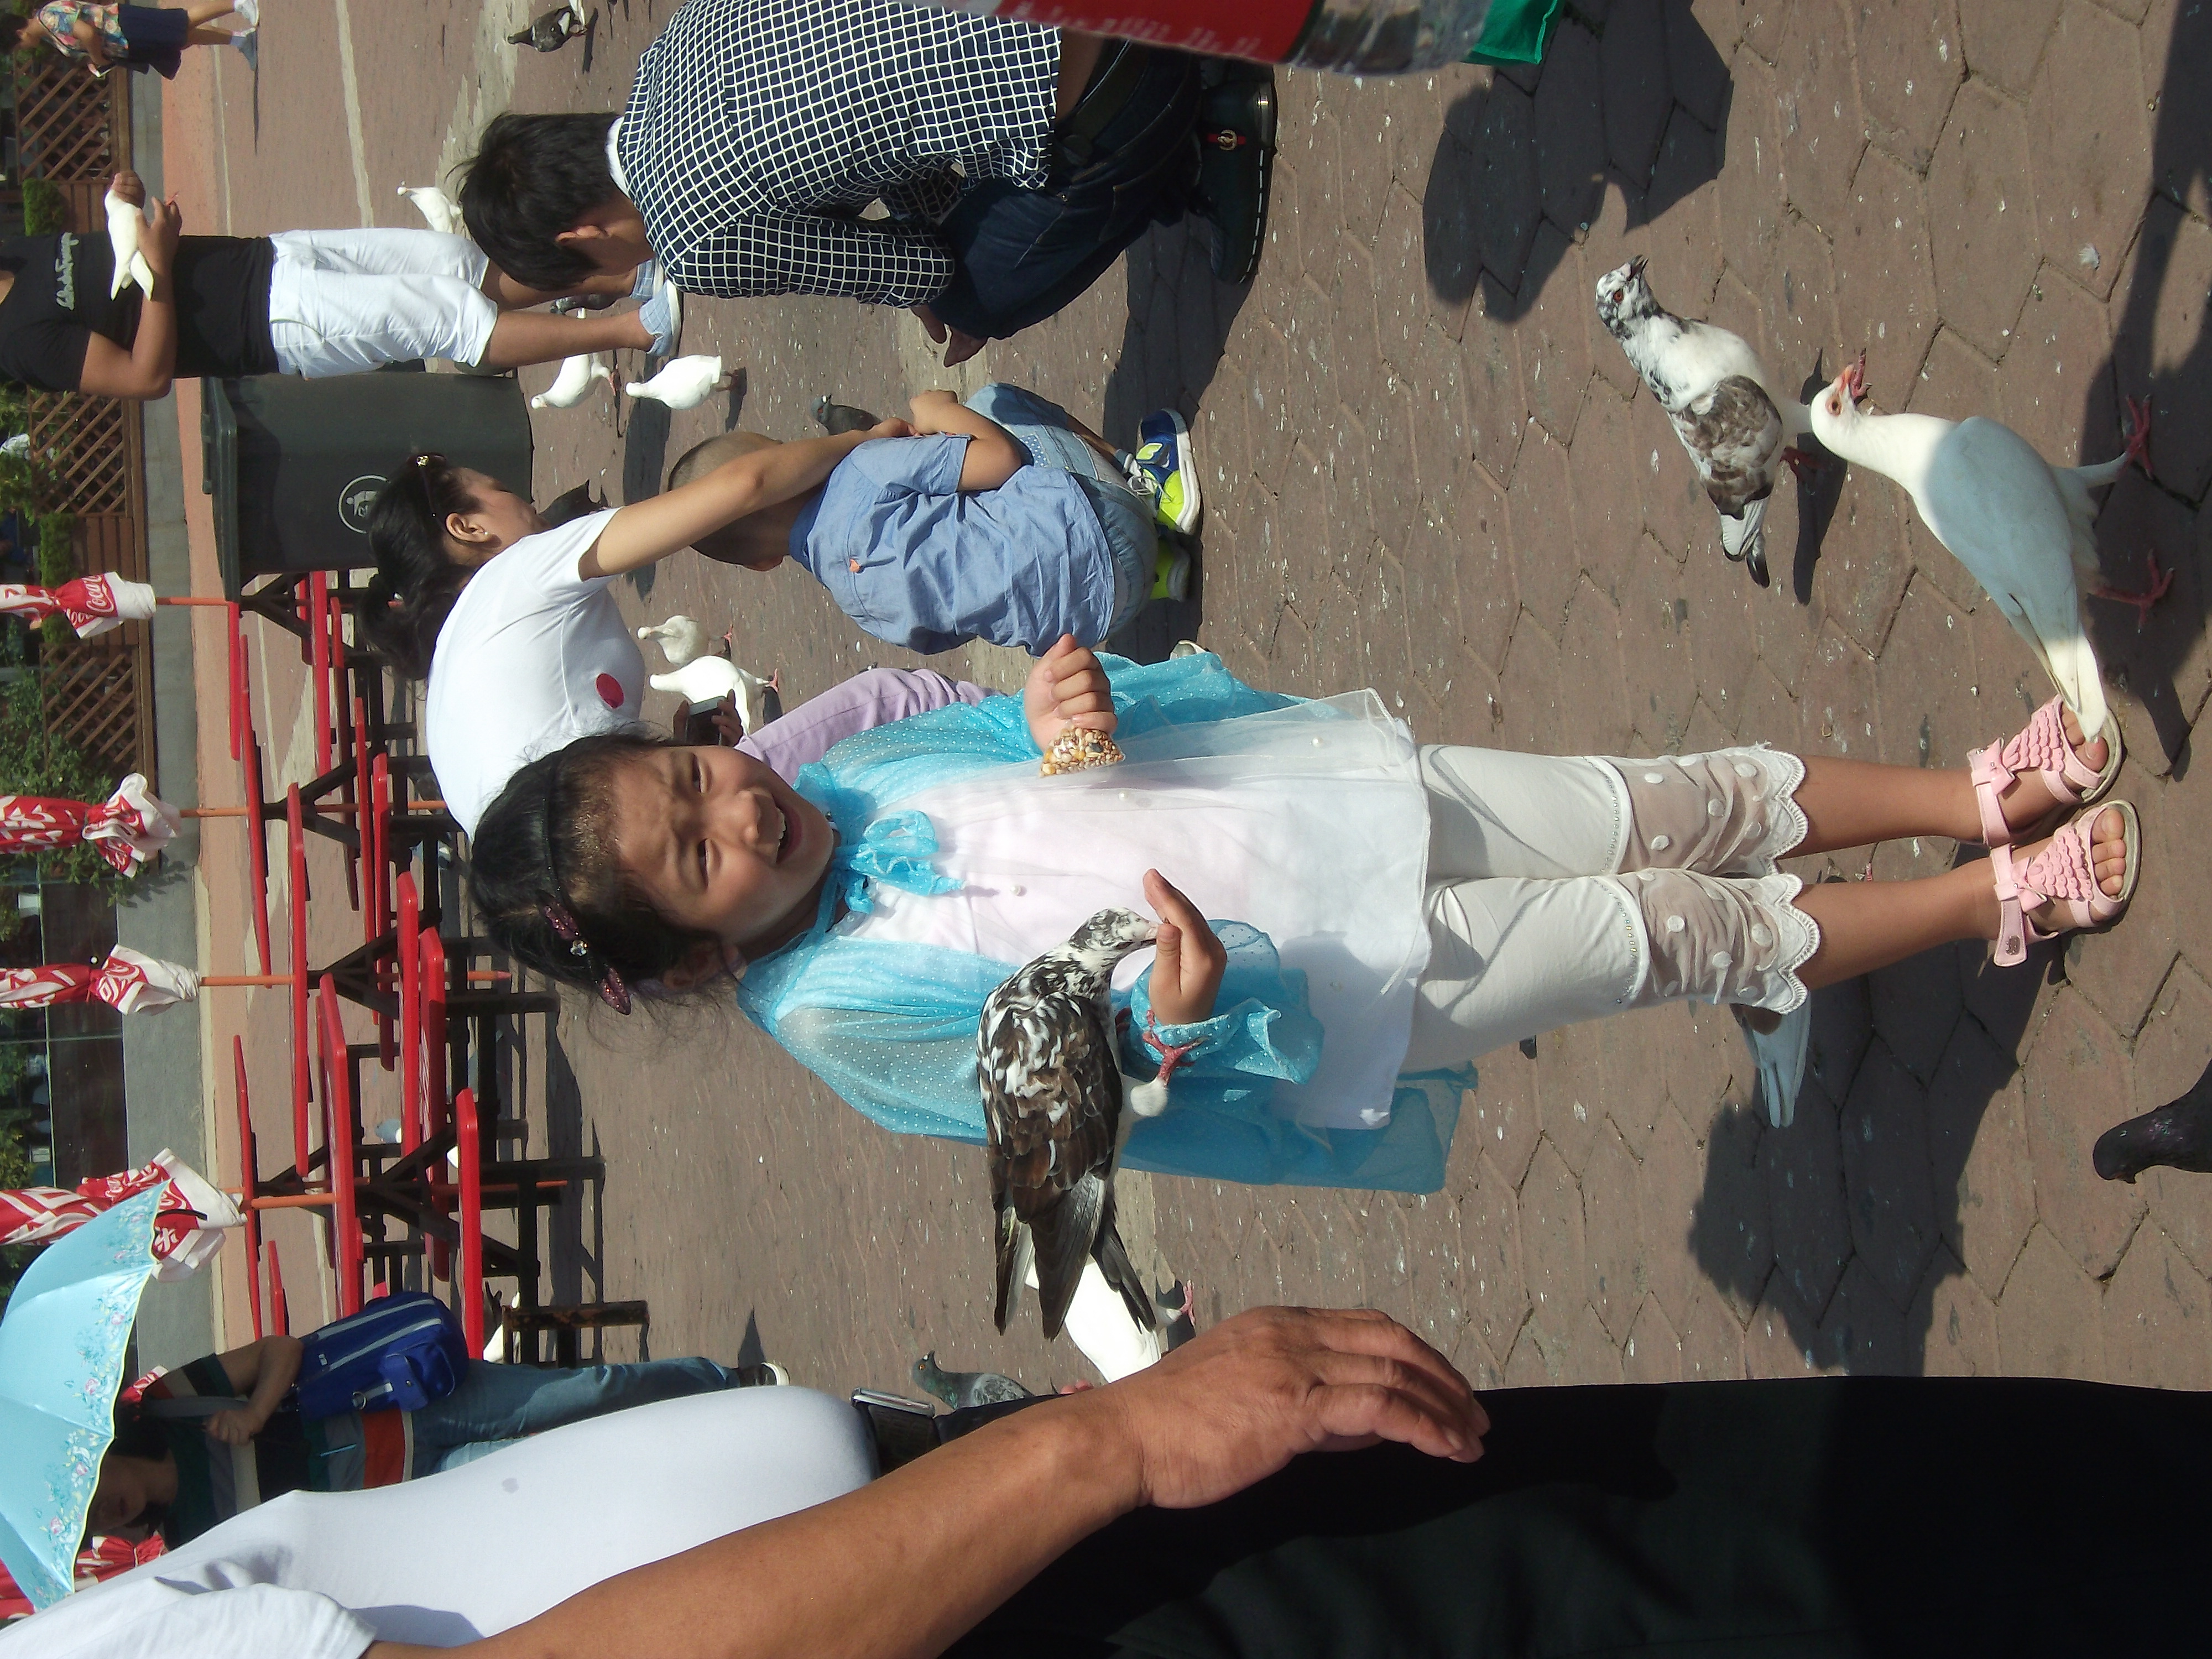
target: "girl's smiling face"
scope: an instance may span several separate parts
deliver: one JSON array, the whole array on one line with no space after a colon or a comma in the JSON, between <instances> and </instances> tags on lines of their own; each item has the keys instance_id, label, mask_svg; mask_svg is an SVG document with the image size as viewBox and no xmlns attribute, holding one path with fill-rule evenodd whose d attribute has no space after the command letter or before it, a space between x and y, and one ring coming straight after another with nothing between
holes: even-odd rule
<instances>
[{"instance_id":1,"label":"girl's smiling face","mask_svg":"<svg viewBox=\"0 0 2212 1659\"><path fill-rule=\"evenodd\" d=\"M658 912L673 924L716 935L726 945L748 956L765 954L811 923L835 838L826 817L765 764L732 748L669 747L638 756L623 765L614 816L613 837L622 869Z\"/></svg>"}]
</instances>

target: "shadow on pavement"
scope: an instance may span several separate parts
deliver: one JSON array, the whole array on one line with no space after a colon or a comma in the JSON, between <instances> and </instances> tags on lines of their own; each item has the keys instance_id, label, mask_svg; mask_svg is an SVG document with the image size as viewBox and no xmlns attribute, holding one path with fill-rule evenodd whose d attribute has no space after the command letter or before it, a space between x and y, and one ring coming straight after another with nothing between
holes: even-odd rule
<instances>
[{"instance_id":1,"label":"shadow on pavement","mask_svg":"<svg viewBox=\"0 0 2212 1659\"><path fill-rule=\"evenodd\" d=\"M1139 421L1152 410L1172 407L1191 420L1218 369L1237 315L1249 295L1250 287L1224 284L1212 276L1210 234L1194 216L1172 227L1156 227L1130 248L1126 261L1128 290L1124 337L1104 392L1101 433L1116 444L1133 443ZM1152 604L1107 643L1114 651L1143 663L1164 659L1177 640L1197 637L1202 619L1205 556L1201 540L1187 599Z\"/></svg>"},{"instance_id":2,"label":"shadow on pavement","mask_svg":"<svg viewBox=\"0 0 2212 1659\"><path fill-rule=\"evenodd\" d=\"M661 493L661 481L666 471L672 417L666 405L647 398L632 401L623 437L623 505L646 500ZM641 598L649 598L653 587L657 566L650 562L629 573L627 579Z\"/></svg>"},{"instance_id":3,"label":"shadow on pavement","mask_svg":"<svg viewBox=\"0 0 2212 1659\"><path fill-rule=\"evenodd\" d=\"M1424 258L1430 290L1450 307L1470 301L1485 276L1495 287L1487 301L1495 321L1511 321L1532 312L1579 229L1597 221L1608 184L1622 191L1630 228L1650 222L1718 176L1723 162L1731 83L1725 61L1682 0L1671 4L1617 8L1595 26L1586 10L1572 10L1558 28L1540 70L1496 70L1489 85L1462 94L1448 111L1423 196ZM1565 235L1539 237L1539 222L1547 217Z\"/></svg>"},{"instance_id":4,"label":"shadow on pavement","mask_svg":"<svg viewBox=\"0 0 2212 1659\"><path fill-rule=\"evenodd\" d=\"M2158 476L2154 484L2130 467L2108 493L2095 528L2099 556L2106 579L2123 587L2139 587L2148 577L2147 556L2174 574L2172 588L2139 631L2134 611L2102 601L2088 601L2089 628L2108 678L2125 684L2144 702L2166 762L2177 779L2187 772L2189 735L2206 690L2203 669L2189 666L2204 631L2208 586L2196 521L2212 480L2212 327L2206 321L2207 235L2200 221L2212 196L2212 127L2201 102L2212 66L2212 12L2199 5L2177 9L2152 135L2152 196L2130 264L2107 360L2091 378L2082 404L2083 460L2100 460L2117 448L2122 434L2112 426L2118 395L2150 400L2154 412L2151 452ZM2143 734L2130 730L2131 747L2148 748Z\"/></svg>"}]
</instances>

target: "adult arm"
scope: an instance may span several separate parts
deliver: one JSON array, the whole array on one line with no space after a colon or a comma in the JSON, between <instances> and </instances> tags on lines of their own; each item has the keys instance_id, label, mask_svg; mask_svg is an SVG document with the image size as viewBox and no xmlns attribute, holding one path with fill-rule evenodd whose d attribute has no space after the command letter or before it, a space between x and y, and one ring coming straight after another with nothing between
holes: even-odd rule
<instances>
[{"instance_id":1,"label":"adult arm","mask_svg":"<svg viewBox=\"0 0 2212 1659\"><path fill-rule=\"evenodd\" d=\"M78 388L83 393L144 401L166 397L173 382L177 342L177 322L171 270L183 222L179 207L172 200L155 204L154 221L141 235L140 247L154 280L150 290L143 296L134 341L128 350L96 332L89 335ZM111 186L118 197L143 207L145 188L134 172L117 173Z\"/></svg>"},{"instance_id":2,"label":"adult arm","mask_svg":"<svg viewBox=\"0 0 2212 1659\"><path fill-rule=\"evenodd\" d=\"M72 26L72 36L91 64L105 68L109 62L104 37L97 26L81 15Z\"/></svg>"},{"instance_id":3,"label":"adult arm","mask_svg":"<svg viewBox=\"0 0 2212 1659\"><path fill-rule=\"evenodd\" d=\"M646 565L691 544L707 533L757 510L787 501L819 485L846 455L872 438L905 435L909 429L904 421L889 420L868 430L786 443L738 457L680 488L623 507L611 515L593 546L581 556L577 574L586 579L612 575Z\"/></svg>"},{"instance_id":4,"label":"adult arm","mask_svg":"<svg viewBox=\"0 0 2212 1659\"><path fill-rule=\"evenodd\" d=\"M764 763L789 782L805 765L818 761L837 743L854 733L956 702L977 704L992 694L981 687L951 679L932 670L905 670L872 668L800 704L733 746Z\"/></svg>"},{"instance_id":5,"label":"adult arm","mask_svg":"<svg viewBox=\"0 0 2212 1659\"><path fill-rule=\"evenodd\" d=\"M1138 1506L1194 1507L1225 1499L1305 1453L1398 1441L1433 1455L1474 1462L1488 1423L1465 1381L1436 1351L1380 1313L1266 1309L1225 1322L1142 1372L1103 1389L1053 1400L990 1425L848 1496L725 1537L604 1582L505 1633L453 1650L374 1644L368 1659L427 1659L461 1652L483 1659L599 1659L608 1652L650 1652L659 1659L919 1659L938 1653L1082 1538Z\"/></svg>"},{"instance_id":6,"label":"adult arm","mask_svg":"<svg viewBox=\"0 0 2212 1659\"><path fill-rule=\"evenodd\" d=\"M927 228L826 216L763 215L705 238L666 263L669 274L685 292L720 297L757 297L790 293L848 296L870 303L912 307L941 295L952 278L955 262L936 234Z\"/></svg>"},{"instance_id":7,"label":"adult arm","mask_svg":"<svg viewBox=\"0 0 2212 1659\"><path fill-rule=\"evenodd\" d=\"M303 1346L296 1336L273 1334L217 1357L234 1390L248 1397L246 1407L214 1413L204 1422L205 1431L213 1438L231 1445L245 1445L264 1429L283 1396L298 1378Z\"/></svg>"},{"instance_id":8,"label":"adult arm","mask_svg":"<svg viewBox=\"0 0 2212 1659\"><path fill-rule=\"evenodd\" d=\"M959 488L963 493L990 490L1004 483L1029 460L1026 450L1003 426L962 404L951 391L933 390L917 393L910 404L910 422L918 434L957 434L969 438L960 473Z\"/></svg>"}]
</instances>

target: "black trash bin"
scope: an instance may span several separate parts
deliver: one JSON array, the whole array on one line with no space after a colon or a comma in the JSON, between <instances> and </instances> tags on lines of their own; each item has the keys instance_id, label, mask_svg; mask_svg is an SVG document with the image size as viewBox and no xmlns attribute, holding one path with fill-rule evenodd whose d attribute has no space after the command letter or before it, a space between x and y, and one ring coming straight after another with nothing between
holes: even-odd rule
<instances>
[{"instance_id":1,"label":"black trash bin","mask_svg":"<svg viewBox=\"0 0 2212 1659\"><path fill-rule=\"evenodd\" d=\"M253 577L295 571L349 569L373 564L365 532L368 509L395 466L415 450L437 451L526 495L530 491L532 447L526 398L516 377L383 371L314 380L276 375L203 381L204 488L215 497L215 526L225 595L235 599Z\"/></svg>"}]
</instances>

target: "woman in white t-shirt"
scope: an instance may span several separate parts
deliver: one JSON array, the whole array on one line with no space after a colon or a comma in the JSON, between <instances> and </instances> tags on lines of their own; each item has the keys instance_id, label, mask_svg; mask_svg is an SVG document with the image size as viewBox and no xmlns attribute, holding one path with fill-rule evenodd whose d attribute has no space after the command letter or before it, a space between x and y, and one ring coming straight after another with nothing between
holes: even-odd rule
<instances>
[{"instance_id":1,"label":"woman in white t-shirt","mask_svg":"<svg viewBox=\"0 0 2212 1659\"><path fill-rule=\"evenodd\" d=\"M450 811L468 833L515 769L577 738L639 724L646 678L644 660L606 586L615 575L655 562L731 521L813 489L847 454L870 438L909 434L906 422L890 419L871 429L793 443L743 456L667 494L550 527L531 502L488 477L430 453L412 455L376 498L368 525L378 568L360 616L365 640L396 671L428 684L424 703L424 741Z\"/></svg>"}]
</instances>

